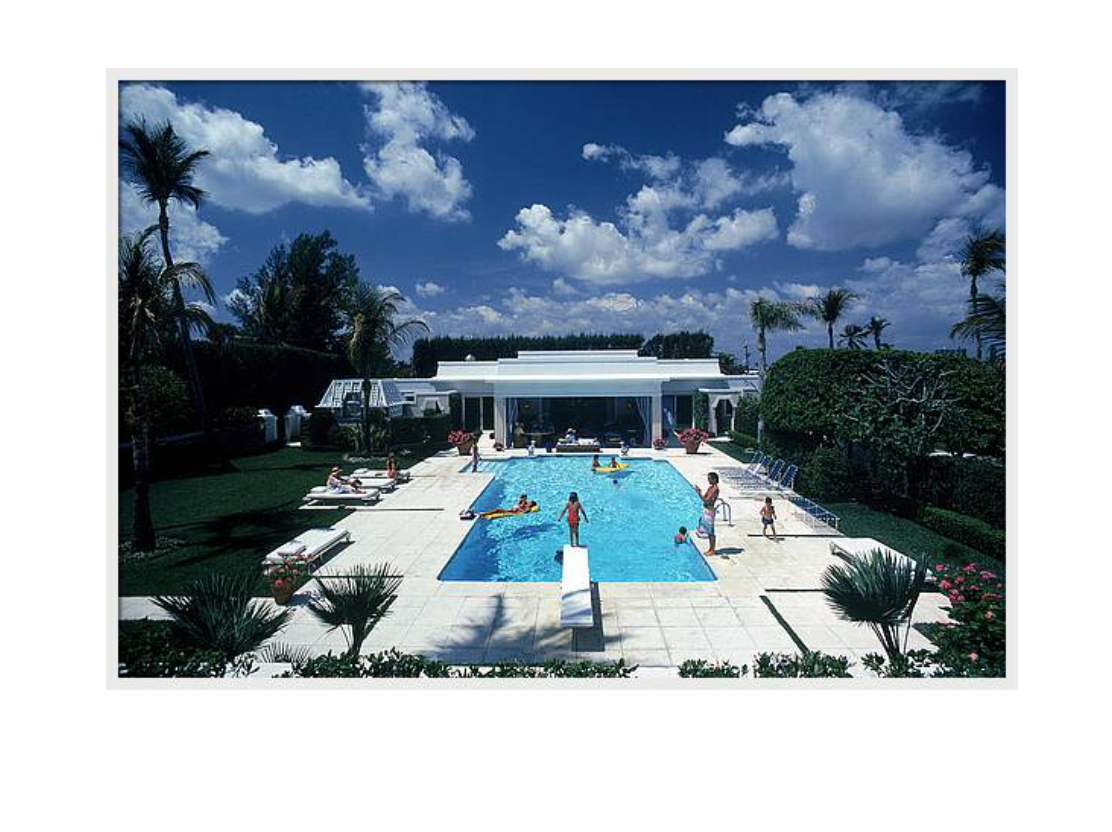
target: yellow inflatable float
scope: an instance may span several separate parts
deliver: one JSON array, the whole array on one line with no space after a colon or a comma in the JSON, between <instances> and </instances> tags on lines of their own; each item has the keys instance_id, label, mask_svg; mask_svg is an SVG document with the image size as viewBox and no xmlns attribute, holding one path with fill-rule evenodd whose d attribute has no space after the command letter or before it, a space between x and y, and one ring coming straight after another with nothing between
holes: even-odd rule
<instances>
[{"instance_id":1,"label":"yellow inflatable float","mask_svg":"<svg viewBox=\"0 0 1112 832\"><path fill-rule=\"evenodd\" d=\"M628 469L630 465L619 463L615 466L605 466L607 467L600 466L593 469L595 473L600 473L609 474L614 473Z\"/></svg>"},{"instance_id":2,"label":"yellow inflatable float","mask_svg":"<svg viewBox=\"0 0 1112 832\"><path fill-rule=\"evenodd\" d=\"M482 512L478 516L483 518L492 520L512 516L516 516L528 513L534 513L539 511L539 506L534 504L524 511L502 509L498 509Z\"/></svg>"}]
</instances>

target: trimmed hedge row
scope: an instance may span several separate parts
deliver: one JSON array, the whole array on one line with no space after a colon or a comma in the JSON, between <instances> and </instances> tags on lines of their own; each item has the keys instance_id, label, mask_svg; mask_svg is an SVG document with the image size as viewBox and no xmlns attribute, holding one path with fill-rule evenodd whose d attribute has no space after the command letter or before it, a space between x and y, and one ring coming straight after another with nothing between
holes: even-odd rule
<instances>
[{"instance_id":1,"label":"trimmed hedge row","mask_svg":"<svg viewBox=\"0 0 1112 832\"><path fill-rule=\"evenodd\" d=\"M932 457L927 459L922 467L921 479L918 485L918 497L923 503L975 517L997 528L1004 528L1006 519L1006 471L1003 465L988 460L953 457Z\"/></svg>"},{"instance_id":2,"label":"trimmed hedge row","mask_svg":"<svg viewBox=\"0 0 1112 832\"><path fill-rule=\"evenodd\" d=\"M928 528L942 535L1000 560L1004 560L1006 553L1006 537L1004 532L993 528L979 519L948 510L928 506L921 509L920 522Z\"/></svg>"}]
</instances>

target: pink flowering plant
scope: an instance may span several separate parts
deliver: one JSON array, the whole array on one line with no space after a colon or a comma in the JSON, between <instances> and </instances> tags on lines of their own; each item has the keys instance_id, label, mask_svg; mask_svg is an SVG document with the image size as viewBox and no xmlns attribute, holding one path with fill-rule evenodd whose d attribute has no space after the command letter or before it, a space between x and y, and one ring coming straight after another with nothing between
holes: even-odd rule
<instances>
[{"instance_id":1,"label":"pink flowering plant","mask_svg":"<svg viewBox=\"0 0 1112 832\"><path fill-rule=\"evenodd\" d=\"M665 449L667 443L665 439L661 437L658 437L653 440L652 445L654 449L660 451Z\"/></svg>"},{"instance_id":2,"label":"pink flowering plant","mask_svg":"<svg viewBox=\"0 0 1112 832\"><path fill-rule=\"evenodd\" d=\"M1003 578L994 571L972 563L959 566L948 562L938 562L932 565L938 587L946 594L950 604L950 623L933 625L927 634L937 646L939 657L948 669L947 675L987 677L1005 676L1006 622Z\"/></svg>"},{"instance_id":3,"label":"pink flowering plant","mask_svg":"<svg viewBox=\"0 0 1112 832\"><path fill-rule=\"evenodd\" d=\"M692 448L696 449L703 443L709 439L709 434L697 428L693 427L685 430L679 433L678 438L685 448Z\"/></svg>"},{"instance_id":4,"label":"pink flowering plant","mask_svg":"<svg viewBox=\"0 0 1112 832\"><path fill-rule=\"evenodd\" d=\"M309 573L309 563L302 557L287 557L266 575L273 590L279 593L287 591L296 586L299 581Z\"/></svg>"}]
</instances>

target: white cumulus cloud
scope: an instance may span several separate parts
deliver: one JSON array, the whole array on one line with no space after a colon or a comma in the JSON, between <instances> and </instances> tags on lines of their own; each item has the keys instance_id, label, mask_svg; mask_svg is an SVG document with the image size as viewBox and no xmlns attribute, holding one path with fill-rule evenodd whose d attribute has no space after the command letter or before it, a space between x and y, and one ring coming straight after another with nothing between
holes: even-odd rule
<instances>
[{"instance_id":1,"label":"white cumulus cloud","mask_svg":"<svg viewBox=\"0 0 1112 832\"><path fill-rule=\"evenodd\" d=\"M788 231L788 243L801 249L840 250L858 247L875 247L926 234L943 218L962 215L970 219L988 212L990 205L978 206L978 196L988 204L999 189L988 184L989 172L975 165L969 152L946 145L939 137L910 133L899 114L858 95L834 92L798 99L787 92L767 97L757 113L727 133L726 142L737 147L767 146L785 149L792 166L789 175L798 197L798 212Z\"/></svg>"},{"instance_id":2,"label":"white cumulus cloud","mask_svg":"<svg viewBox=\"0 0 1112 832\"><path fill-rule=\"evenodd\" d=\"M463 117L451 112L435 94L429 91L424 83L400 82L376 82L360 85L364 92L373 97L374 103L364 108L368 131L376 141L364 147L364 170L379 195L385 199L402 198L411 212L421 212L443 220L464 220L470 217L465 205L472 193L471 185L464 176L462 164L454 157L439 151L435 155L425 146L431 142L471 141L475 132Z\"/></svg>"},{"instance_id":3,"label":"white cumulus cloud","mask_svg":"<svg viewBox=\"0 0 1112 832\"><path fill-rule=\"evenodd\" d=\"M227 238L213 225L201 220L193 207L171 201L168 211L170 224L170 235L171 251L175 261L206 264L227 242ZM120 231L128 235L143 231L158 222L158 208L143 201L135 185L122 180L119 189L119 215Z\"/></svg>"},{"instance_id":4,"label":"white cumulus cloud","mask_svg":"<svg viewBox=\"0 0 1112 832\"><path fill-rule=\"evenodd\" d=\"M210 202L225 208L259 214L271 211L293 202L322 207L370 208L370 202L358 189L344 178L339 163L333 158L282 158L277 145L266 136L262 126L231 110L180 101L173 92L157 85L142 83L123 86L120 97L120 113L126 119L144 118L150 123L169 122L191 148L208 150L210 154L198 167L195 184L208 192Z\"/></svg>"},{"instance_id":5,"label":"white cumulus cloud","mask_svg":"<svg viewBox=\"0 0 1112 832\"><path fill-rule=\"evenodd\" d=\"M441 294L446 291L445 287L438 284L430 280L424 282L420 282L415 285L415 290L418 295L422 297L434 297Z\"/></svg>"}]
</instances>

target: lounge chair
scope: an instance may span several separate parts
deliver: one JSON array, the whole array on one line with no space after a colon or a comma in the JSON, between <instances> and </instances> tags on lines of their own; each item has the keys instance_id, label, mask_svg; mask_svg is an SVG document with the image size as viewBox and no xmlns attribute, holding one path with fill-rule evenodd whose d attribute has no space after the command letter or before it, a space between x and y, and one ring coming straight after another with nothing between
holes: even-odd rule
<instances>
[{"instance_id":1,"label":"lounge chair","mask_svg":"<svg viewBox=\"0 0 1112 832\"><path fill-rule=\"evenodd\" d=\"M279 566L286 558L295 557L303 558L310 566L317 560L337 545L350 539L349 530L327 527L310 529L300 534L292 540L270 552L261 562L264 574Z\"/></svg>"},{"instance_id":2,"label":"lounge chair","mask_svg":"<svg viewBox=\"0 0 1112 832\"><path fill-rule=\"evenodd\" d=\"M396 479L388 477L384 469L375 469L359 468L352 473L351 477L362 480L372 480L374 485L380 485L382 481L388 481L400 483L411 481L411 474L406 471L398 471Z\"/></svg>"},{"instance_id":3,"label":"lounge chair","mask_svg":"<svg viewBox=\"0 0 1112 832\"><path fill-rule=\"evenodd\" d=\"M793 464L789 464L785 468L776 481L776 487L782 490L791 491L794 485L794 479L798 471L798 466Z\"/></svg>"},{"instance_id":4,"label":"lounge chair","mask_svg":"<svg viewBox=\"0 0 1112 832\"><path fill-rule=\"evenodd\" d=\"M378 502L381 489L376 487L364 488L359 492L333 491L324 486L318 486L311 489L302 500L306 506L354 506L371 505Z\"/></svg>"}]
</instances>

